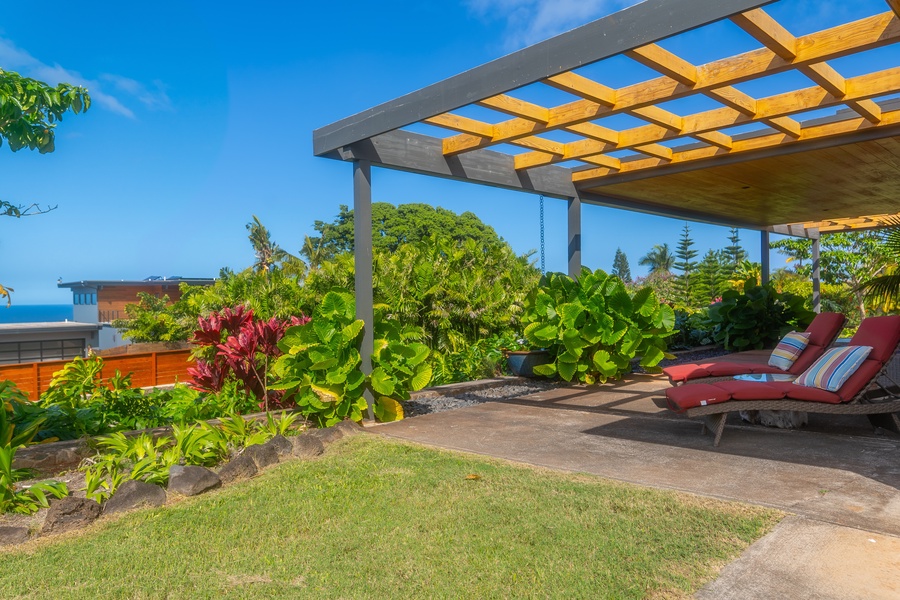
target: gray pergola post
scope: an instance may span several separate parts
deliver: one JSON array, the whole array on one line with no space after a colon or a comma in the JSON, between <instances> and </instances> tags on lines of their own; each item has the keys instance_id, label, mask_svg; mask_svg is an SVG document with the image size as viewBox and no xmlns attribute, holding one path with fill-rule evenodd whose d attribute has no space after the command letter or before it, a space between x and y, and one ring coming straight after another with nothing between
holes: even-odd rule
<instances>
[{"instance_id":1,"label":"gray pergola post","mask_svg":"<svg viewBox=\"0 0 900 600\"><path fill-rule=\"evenodd\" d=\"M580 275L582 265L581 252L582 254L581 235L582 228L581 223L581 201L580 197L572 197L568 199L567 218L568 240L568 275L574 279Z\"/></svg>"},{"instance_id":2,"label":"gray pergola post","mask_svg":"<svg viewBox=\"0 0 900 600\"><path fill-rule=\"evenodd\" d=\"M770 281L770 257L769 234L768 230L764 230L760 232L761 234L760 244L761 254L761 284L765 285Z\"/></svg>"},{"instance_id":3,"label":"gray pergola post","mask_svg":"<svg viewBox=\"0 0 900 600\"><path fill-rule=\"evenodd\" d=\"M821 280L820 257L820 241L818 232L816 232L815 237L812 238L812 252L811 256L812 262L812 299L813 311L817 313L821 312Z\"/></svg>"},{"instance_id":4,"label":"gray pergola post","mask_svg":"<svg viewBox=\"0 0 900 600\"><path fill-rule=\"evenodd\" d=\"M362 320L364 324L360 352L362 373L368 377L372 371L372 356L374 345L373 274L372 215L371 198L371 164L367 161L353 161L354 237L355 282L356 302L356 318ZM368 420L374 420L374 397L368 386L363 394L367 404Z\"/></svg>"}]
</instances>

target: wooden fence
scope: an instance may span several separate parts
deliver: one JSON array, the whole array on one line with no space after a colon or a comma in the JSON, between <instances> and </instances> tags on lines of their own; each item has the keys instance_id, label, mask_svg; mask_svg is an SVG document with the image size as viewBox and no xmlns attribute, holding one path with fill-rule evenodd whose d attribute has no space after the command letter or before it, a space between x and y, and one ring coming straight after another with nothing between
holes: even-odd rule
<instances>
[{"instance_id":1,"label":"wooden fence","mask_svg":"<svg viewBox=\"0 0 900 600\"><path fill-rule=\"evenodd\" d=\"M137 388L157 385L170 384L188 379L187 369L189 365L190 350L164 351L103 357L104 365L101 374L104 379L115 374L117 369L124 375L132 372L132 385ZM57 360L41 362L7 365L0 365L0 380L10 380L32 400L36 400L42 392L48 388L54 373L60 370L68 361Z\"/></svg>"}]
</instances>

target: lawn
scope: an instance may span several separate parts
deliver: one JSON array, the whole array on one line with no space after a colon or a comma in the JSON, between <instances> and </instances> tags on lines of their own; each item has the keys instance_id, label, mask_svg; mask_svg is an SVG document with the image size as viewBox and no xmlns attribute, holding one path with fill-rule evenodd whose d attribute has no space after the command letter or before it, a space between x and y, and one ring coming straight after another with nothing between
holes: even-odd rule
<instances>
[{"instance_id":1,"label":"lawn","mask_svg":"<svg viewBox=\"0 0 900 600\"><path fill-rule=\"evenodd\" d=\"M689 596L748 545L768 531L782 516L776 511L610 482L599 478L526 467L384 439L373 435L358 435L337 443L319 460L285 462L253 480L160 509L146 510L104 521L85 532L31 543L26 549L3 552L0 585L5 598L260 598L283 597L483 598L504 597L677 598Z\"/></svg>"}]
</instances>

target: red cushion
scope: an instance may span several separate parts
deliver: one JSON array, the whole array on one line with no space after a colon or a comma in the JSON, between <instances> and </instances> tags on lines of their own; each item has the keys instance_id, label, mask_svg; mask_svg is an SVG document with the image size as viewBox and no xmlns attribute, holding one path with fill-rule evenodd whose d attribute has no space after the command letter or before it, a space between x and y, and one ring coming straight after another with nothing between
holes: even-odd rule
<instances>
[{"instance_id":1,"label":"red cushion","mask_svg":"<svg viewBox=\"0 0 900 600\"><path fill-rule=\"evenodd\" d=\"M836 392L841 398L845 402L853 399L875 376L881 369L884 365L878 360L866 359L859 367Z\"/></svg>"},{"instance_id":2,"label":"red cushion","mask_svg":"<svg viewBox=\"0 0 900 600\"><path fill-rule=\"evenodd\" d=\"M733 381L724 381L711 384L724 390L730 394L733 400L779 400L783 398L785 393L777 388L771 387L768 383L732 380Z\"/></svg>"},{"instance_id":3,"label":"red cushion","mask_svg":"<svg viewBox=\"0 0 900 600\"><path fill-rule=\"evenodd\" d=\"M900 342L900 315L893 315L889 316L870 317L863 319L856 334L851 338L850 345L855 346L871 346L873 349L868 356L868 360L876 360L883 363L890 359Z\"/></svg>"},{"instance_id":4,"label":"red cushion","mask_svg":"<svg viewBox=\"0 0 900 600\"><path fill-rule=\"evenodd\" d=\"M690 408L705 405L721 403L730 399L730 394L725 390L713 385L699 383L701 384L691 384L670 388L666 392L666 397L670 408L676 412L683 412Z\"/></svg>"},{"instance_id":5,"label":"red cushion","mask_svg":"<svg viewBox=\"0 0 900 600\"><path fill-rule=\"evenodd\" d=\"M786 399L836 404L841 402L841 397L836 393L818 388L797 385L792 382L773 382L766 384L771 387L777 389L785 394Z\"/></svg>"},{"instance_id":6,"label":"red cushion","mask_svg":"<svg viewBox=\"0 0 900 600\"><path fill-rule=\"evenodd\" d=\"M709 373L704 364L681 364L667 367L662 370L673 382L681 382L697 378L709 377Z\"/></svg>"},{"instance_id":7,"label":"red cushion","mask_svg":"<svg viewBox=\"0 0 900 600\"><path fill-rule=\"evenodd\" d=\"M826 346L808 344L804 350L792 365L788 372L795 375L800 375L810 367L826 350Z\"/></svg>"},{"instance_id":8,"label":"red cushion","mask_svg":"<svg viewBox=\"0 0 900 600\"><path fill-rule=\"evenodd\" d=\"M776 367L771 366L766 364L753 364L748 366L752 367L751 374L780 374L784 375L785 371Z\"/></svg>"},{"instance_id":9,"label":"red cushion","mask_svg":"<svg viewBox=\"0 0 900 600\"><path fill-rule=\"evenodd\" d=\"M840 313L826 312L817 314L805 331L810 334L809 344L822 347L830 345L840 332L844 325L845 321L844 315Z\"/></svg>"},{"instance_id":10,"label":"red cushion","mask_svg":"<svg viewBox=\"0 0 900 600\"><path fill-rule=\"evenodd\" d=\"M755 369L760 368L762 365L758 363L745 363L726 361L711 363L707 368L711 376L716 377L728 376L753 373Z\"/></svg>"}]
</instances>

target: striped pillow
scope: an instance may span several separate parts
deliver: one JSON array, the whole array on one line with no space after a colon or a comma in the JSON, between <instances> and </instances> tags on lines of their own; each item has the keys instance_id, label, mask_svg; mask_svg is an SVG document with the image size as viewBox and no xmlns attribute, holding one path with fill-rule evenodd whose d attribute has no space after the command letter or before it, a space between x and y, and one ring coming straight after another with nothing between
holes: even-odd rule
<instances>
[{"instance_id":1,"label":"striped pillow","mask_svg":"<svg viewBox=\"0 0 900 600\"><path fill-rule=\"evenodd\" d=\"M841 348L834 348L827 351L812 365L793 382L798 385L818 388L834 392L841 388L848 378L853 375L872 350L872 346L848 346Z\"/></svg>"},{"instance_id":2,"label":"striped pillow","mask_svg":"<svg viewBox=\"0 0 900 600\"><path fill-rule=\"evenodd\" d=\"M790 368L809 343L810 333L805 333L791 332L782 339L773 351L768 361L768 365L786 371Z\"/></svg>"}]
</instances>

